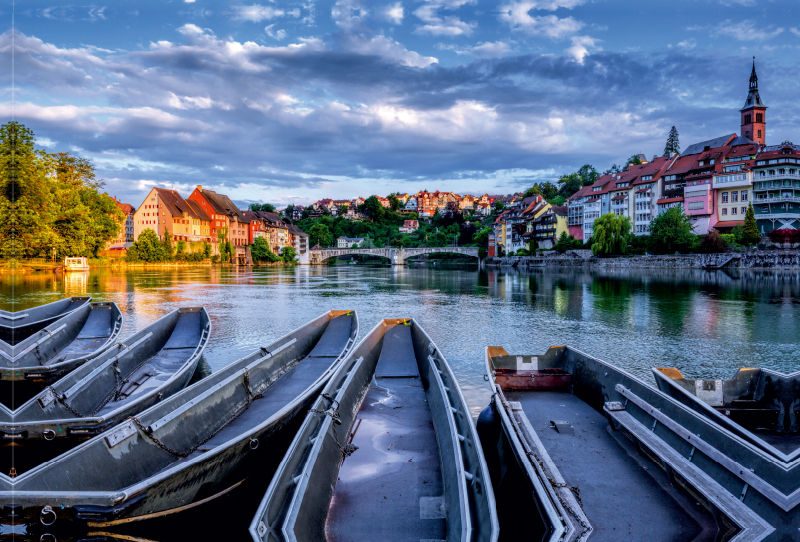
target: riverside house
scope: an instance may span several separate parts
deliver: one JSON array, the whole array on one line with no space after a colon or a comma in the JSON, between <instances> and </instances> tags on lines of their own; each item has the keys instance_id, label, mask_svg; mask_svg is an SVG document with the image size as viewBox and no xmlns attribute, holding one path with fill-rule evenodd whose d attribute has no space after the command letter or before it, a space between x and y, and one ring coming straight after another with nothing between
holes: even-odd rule
<instances>
[{"instance_id":1,"label":"riverside house","mask_svg":"<svg viewBox=\"0 0 800 542\"><path fill-rule=\"evenodd\" d=\"M364 241L364 238L351 238L342 236L337 239L337 248L351 248L355 245L358 245Z\"/></svg>"},{"instance_id":2,"label":"riverside house","mask_svg":"<svg viewBox=\"0 0 800 542\"><path fill-rule=\"evenodd\" d=\"M165 232L169 232L174 241L190 241L189 236L193 236L192 221L199 218L177 191L163 188L153 188L138 209L134 214L134 236L137 240L139 236L145 229L151 229L155 231L159 238L163 240Z\"/></svg>"},{"instance_id":3,"label":"riverside house","mask_svg":"<svg viewBox=\"0 0 800 542\"><path fill-rule=\"evenodd\" d=\"M242 222L240 213L229 197L204 188L199 184L187 199L197 202L210 219L211 223L210 227L212 240L217 243L220 232L227 228L228 232L227 238L234 247L239 246L243 247L249 244L249 233L246 223Z\"/></svg>"}]
</instances>

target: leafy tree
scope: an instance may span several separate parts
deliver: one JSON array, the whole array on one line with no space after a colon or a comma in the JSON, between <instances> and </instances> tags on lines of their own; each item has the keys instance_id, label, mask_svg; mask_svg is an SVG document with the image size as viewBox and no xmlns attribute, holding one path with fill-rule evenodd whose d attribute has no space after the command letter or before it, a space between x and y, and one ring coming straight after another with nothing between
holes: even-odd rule
<instances>
[{"instance_id":1,"label":"leafy tree","mask_svg":"<svg viewBox=\"0 0 800 542\"><path fill-rule=\"evenodd\" d=\"M338 210L338 214L341 216L342 215L346 215L348 211L348 206L344 205L341 205Z\"/></svg>"},{"instance_id":2,"label":"leafy tree","mask_svg":"<svg viewBox=\"0 0 800 542\"><path fill-rule=\"evenodd\" d=\"M139 234L137 239L127 251L127 260L134 262L142 261L150 263L157 262L163 262L166 258L164 252L164 244L159 240L155 231L149 228L147 228Z\"/></svg>"},{"instance_id":3,"label":"leafy tree","mask_svg":"<svg viewBox=\"0 0 800 542\"><path fill-rule=\"evenodd\" d=\"M523 195L523 198L525 198L536 195L541 195L541 191L538 185L539 184L533 184L535 185L531 187L526 190Z\"/></svg>"},{"instance_id":4,"label":"leafy tree","mask_svg":"<svg viewBox=\"0 0 800 542\"><path fill-rule=\"evenodd\" d=\"M559 193L563 195L569 196L575 193L583 186L581 177L580 177L579 173L573 173L568 175L563 175L558 181L559 186L560 184Z\"/></svg>"},{"instance_id":5,"label":"leafy tree","mask_svg":"<svg viewBox=\"0 0 800 542\"><path fill-rule=\"evenodd\" d=\"M280 255L284 262L291 263L295 261L296 256L296 252L294 248L290 246L286 246L281 249Z\"/></svg>"},{"instance_id":6,"label":"leafy tree","mask_svg":"<svg viewBox=\"0 0 800 542\"><path fill-rule=\"evenodd\" d=\"M716 230L712 230L707 234L703 235L699 250L702 253L722 253L728 245L727 241Z\"/></svg>"},{"instance_id":7,"label":"leafy tree","mask_svg":"<svg viewBox=\"0 0 800 542\"><path fill-rule=\"evenodd\" d=\"M392 211L397 211L400 205L400 201L396 195L397 194L391 194L387 197L390 203L390 207Z\"/></svg>"},{"instance_id":8,"label":"leafy tree","mask_svg":"<svg viewBox=\"0 0 800 542\"><path fill-rule=\"evenodd\" d=\"M540 185L540 188L543 198L549 202L549 201L557 196L559 191L558 187L549 181L548 181Z\"/></svg>"},{"instance_id":9,"label":"leafy tree","mask_svg":"<svg viewBox=\"0 0 800 542\"><path fill-rule=\"evenodd\" d=\"M294 206L295 205L289 204L284 211L284 217L291 220L293 218Z\"/></svg>"},{"instance_id":10,"label":"leafy tree","mask_svg":"<svg viewBox=\"0 0 800 542\"><path fill-rule=\"evenodd\" d=\"M602 256L607 256L624 254L627 246L627 237L631 229L631 222L629 217L607 213L598 218L594 223L593 228L593 239L592 250L595 255Z\"/></svg>"},{"instance_id":11,"label":"leafy tree","mask_svg":"<svg viewBox=\"0 0 800 542\"><path fill-rule=\"evenodd\" d=\"M173 257L174 253L172 243L172 235L165 228L162 242L163 248L164 257L169 260Z\"/></svg>"},{"instance_id":12,"label":"leafy tree","mask_svg":"<svg viewBox=\"0 0 800 542\"><path fill-rule=\"evenodd\" d=\"M458 204L457 202L448 202L441 212L441 219L440 224L444 226L448 226L454 223L462 224L464 220Z\"/></svg>"},{"instance_id":13,"label":"leafy tree","mask_svg":"<svg viewBox=\"0 0 800 542\"><path fill-rule=\"evenodd\" d=\"M663 155L667 157L673 153L680 154L679 134L675 126L672 126L667 139L664 150Z\"/></svg>"},{"instance_id":14,"label":"leafy tree","mask_svg":"<svg viewBox=\"0 0 800 542\"><path fill-rule=\"evenodd\" d=\"M369 218L373 221L381 221L385 213L385 209L378 198L373 195L366 199L360 210Z\"/></svg>"},{"instance_id":15,"label":"leafy tree","mask_svg":"<svg viewBox=\"0 0 800 542\"><path fill-rule=\"evenodd\" d=\"M619 173L624 169L616 164L613 164L610 168L603 173L603 175L614 174Z\"/></svg>"},{"instance_id":16,"label":"leafy tree","mask_svg":"<svg viewBox=\"0 0 800 542\"><path fill-rule=\"evenodd\" d=\"M320 245L322 247L330 247L333 243L333 237L328 227L324 224L318 222L312 226L308 232L310 246Z\"/></svg>"},{"instance_id":17,"label":"leafy tree","mask_svg":"<svg viewBox=\"0 0 800 542\"><path fill-rule=\"evenodd\" d=\"M211 254L211 246L209 242L204 241L202 245L202 253L205 258L210 258Z\"/></svg>"},{"instance_id":18,"label":"leafy tree","mask_svg":"<svg viewBox=\"0 0 800 542\"><path fill-rule=\"evenodd\" d=\"M745 216L744 224L742 234L742 241L748 245L757 244L760 240L760 235L759 233L752 203L749 203Z\"/></svg>"},{"instance_id":19,"label":"leafy tree","mask_svg":"<svg viewBox=\"0 0 800 542\"><path fill-rule=\"evenodd\" d=\"M187 244L186 241L180 240L179 240L176 245L176 257L180 258L182 256L186 249Z\"/></svg>"},{"instance_id":20,"label":"leafy tree","mask_svg":"<svg viewBox=\"0 0 800 542\"><path fill-rule=\"evenodd\" d=\"M476 233L473 237L473 242L481 246L488 244L488 236L492 231L492 227L487 227Z\"/></svg>"},{"instance_id":21,"label":"leafy tree","mask_svg":"<svg viewBox=\"0 0 800 542\"><path fill-rule=\"evenodd\" d=\"M553 248L560 253L564 253L568 250L582 249L583 243L577 239L571 236L566 232L562 232L556 243Z\"/></svg>"},{"instance_id":22,"label":"leafy tree","mask_svg":"<svg viewBox=\"0 0 800 542\"><path fill-rule=\"evenodd\" d=\"M369 236L365 236L362 241L363 242L359 243L358 248L367 249L377 248L375 243L373 239Z\"/></svg>"},{"instance_id":23,"label":"leafy tree","mask_svg":"<svg viewBox=\"0 0 800 542\"><path fill-rule=\"evenodd\" d=\"M227 240L229 232L229 228L228 226L224 226L217 229L217 238L220 245L221 245Z\"/></svg>"},{"instance_id":24,"label":"leafy tree","mask_svg":"<svg viewBox=\"0 0 800 542\"><path fill-rule=\"evenodd\" d=\"M494 209L496 214L498 214L502 212L506 207L505 203L499 199L494 202Z\"/></svg>"},{"instance_id":25,"label":"leafy tree","mask_svg":"<svg viewBox=\"0 0 800 542\"><path fill-rule=\"evenodd\" d=\"M641 165L642 163L641 159L639 158L638 154L634 154L628 159L624 168L622 168L626 170L632 165Z\"/></svg>"},{"instance_id":26,"label":"leafy tree","mask_svg":"<svg viewBox=\"0 0 800 542\"><path fill-rule=\"evenodd\" d=\"M458 240L458 245L463 246L472 245L474 242L474 237L477 232L477 228L474 223L470 222L464 222L461 226L461 228Z\"/></svg>"},{"instance_id":27,"label":"leafy tree","mask_svg":"<svg viewBox=\"0 0 800 542\"><path fill-rule=\"evenodd\" d=\"M684 212L682 205L668 209L653 219L649 226L650 238L650 250L655 253L662 254L668 254L676 252L686 252L690 250L693 244L695 237L690 219Z\"/></svg>"},{"instance_id":28,"label":"leafy tree","mask_svg":"<svg viewBox=\"0 0 800 542\"><path fill-rule=\"evenodd\" d=\"M261 262L276 262L281 258L270 249L268 241L263 237L256 237L251 247L251 255L254 260Z\"/></svg>"},{"instance_id":29,"label":"leafy tree","mask_svg":"<svg viewBox=\"0 0 800 542\"><path fill-rule=\"evenodd\" d=\"M597 181L599 177L599 172L591 165L587 164L582 166L577 173L581 181L582 186L588 186L592 184Z\"/></svg>"},{"instance_id":30,"label":"leafy tree","mask_svg":"<svg viewBox=\"0 0 800 542\"><path fill-rule=\"evenodd\" d=\"M258 211L269 212L273 213L277 211L274 205L267 203L253 203L249 205L250 211Z\"/></svg>"}]
</instances>

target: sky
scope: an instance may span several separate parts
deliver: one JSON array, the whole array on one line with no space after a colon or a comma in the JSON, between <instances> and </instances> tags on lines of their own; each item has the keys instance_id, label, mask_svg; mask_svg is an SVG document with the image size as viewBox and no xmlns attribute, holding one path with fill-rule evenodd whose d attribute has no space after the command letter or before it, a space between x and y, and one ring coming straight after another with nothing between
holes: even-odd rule
<instances>
[{"instance_id":1,"label":"sky","mask_svg":"<svg viewBox=\"0 0 800 542\"><path fill-rule=\"evenodd\" d=\"M137 207L153 186L175 188L186 197L197 184L227 194L238 203L309 204L325 196L336 199L428 189L477 194L513 193L593 164L600 172L636 153L661 154L671 125L678 128L681 146L739 131L739 109L743 105L754 55L762 100L767 106L767 144L800 139L800 0L673 0L669 2L626 0L322 0L219 2L207 0L132 0L94 3L2 0L2 118L23 123L35 132L38 144L50 152L67 151L93 160L109 194Z\"/></svg>"}]
</instances>

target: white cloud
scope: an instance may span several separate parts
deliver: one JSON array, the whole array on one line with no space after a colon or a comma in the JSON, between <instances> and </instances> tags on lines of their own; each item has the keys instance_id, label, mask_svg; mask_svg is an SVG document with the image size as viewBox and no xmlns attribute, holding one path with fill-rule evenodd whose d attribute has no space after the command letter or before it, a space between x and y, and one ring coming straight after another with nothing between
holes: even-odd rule
<instances>
[{"instance_id":1,"label":"white cloud","mask_svg":"<svg viewBox=\"0 0 800 542\"><path fill-rule=\"evenodd\" d=\"M404 16L404 9L401 2L397 2L397 3L386 6L384 12L384 16L386 19L394 24L401 24L403 20Z\"/></svg>"},{"instance_id":2,"label":"white cloud","mask_svg":"<svg viewBox=\"0 0 800 542\"><path fill-rule=\"evenodd\" d=\"M478 58L494 58L501 57L512 51L510 44L501 41L495 42L484 42L472 47L460 48L454 45L437 44L436 47L445 50L450 50L459 55L469 55Z\"/></svg>"},{"instance_id":3,"label":"white cloud","mask_svg":"<svg viewBox=\"0 0 800 542\"><path fill-rule=\"evenodd\" d=\"M711 26L694 26L687 28L687 30L694 31L708 32L711 36L731 38L741 41L765 41L775 37L784 32L784 28L780 27L777 28L773 25L765 27L763 26L757 26L755 21L747 21L735 22L732 20L727 20Z\"/></svg>"},{"instance_id":4,"label":"white cloud","mask_svg":"<svg viewBox=\"0 0 800 542\"><path fill-rule=\"evenodd\" d=\"M585 57L590 53L590 50L595 50L600 49L596 44L598 40L595 39L588 36L574 36L571 38L572 46L566 49L566 52L575 59L575 61L583 65Z\"/></svg>"},{"instance_id":5,"label":"white cloud","mask_svg":"<svg viewBox=\"0 0 800 542\"><path fill-rule=\"evenodd\" d=\"M449 36L470 35L477 26L477 23L473 22L468 23L463 21L458 16L440 16L439 10L455 10L467 4L474 4L477 0L430 0L414 11L414 15L418 17L425 24L416 28L414 32L429 34L439 36Z\"/></svg>"},{"instance_id":6,"label":"white cloud","mask_svg":"<svg viewBox=\"0 0 800 542\"><path fill-rule=\"evenodd\" d=\"M792 27L790 31L795 34L795 35L800 36L800 29Z\"/></svg>"},{"instance_id":7,"label":"white cloud","mask_svg":"<svg viewBox=\"0 0 800 542\"><path fill-rule=\"evenodd\" d=\"M276 8L255 4L250 6L238 6L234 7L234 19L255 22L260 22L264 20L269 20L286 15L296 17L300 17L300 10L296 9L288 11Z\"/></svg>"},{"instance_id":8,"label":"white cloud","mask_svg":"<svg viewBox=\"0 0 800 542\"><path fill-rule=\"evenodd\" d=\"M697 43L695 39L694 38L690 38L690 39L685 40L678 43L677 46L679 48L689 50L689 49L693 49L696 47Z\"/></svg>"},{"instance_id":9,"label":"white cloud","mask_svg":"<svg viewBox=\"0 0 800 542\"><path fill-rule=\"evenodd\" d=\"M407 49L400 43L392 39L382 35L366 38L360 35L352 35L344 38L344 44L348 50L361 54L372 55L376 55L410 67L425 68L439 61L434 57L426 57Z\"/></svg>"},{"instance_id":10,"label":"white cloud","mask_svg":"<svg viewBox=\"0 0 800 542\"><path fill-rule=\"evenodd\" d=\"M185 3L193 3L197 0L184 0Z\"/></svg>"},{"instance_id":11,"label":"white cloud","mask_svg":"<svg viewBox=\"0 0 800 542\"><path fill-rule=\"evenodd\" d=\"M286 36L286 30L281 29L274 31L272 29L276 24L272 24L264 28L268 36L279 41L284 39Z\"/></svg>"},{"instance_id":12,"label":"white cloud","mask_svg":"<svg viewBox=\"0 0 800 542\"><path fill-rule=\"evenodd\" d=\"M512 29L524 32L530 35L541 35L555 39L559 39L569 37L577 33L585 24L570 17L560 18L554 15L538 16L531 15L530 11L537 9L552 10L558 7L568 7L563 5L559 6L556 1L543 3L527 0L504 5L499 8L499 19L508 24ZM571 2L569 8L580 3L581 2Z\"/></svg>"}]
</instances>

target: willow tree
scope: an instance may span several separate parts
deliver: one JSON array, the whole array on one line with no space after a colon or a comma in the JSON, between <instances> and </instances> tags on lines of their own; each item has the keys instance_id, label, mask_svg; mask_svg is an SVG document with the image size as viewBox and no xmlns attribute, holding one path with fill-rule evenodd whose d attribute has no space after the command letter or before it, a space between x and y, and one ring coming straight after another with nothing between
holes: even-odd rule
<instances>
[{"instance_id":1,"label":"willow tree","mask_svg":"<svg viewBox=\"0 0 800 542\"><path fill-rule=\"evenodd\" d=\"M593 238L592 250L595 255L602 256L609 256L613 255L624 254L627 246L627 237L631 230L631 222L629 217L607 213L598 218L593 225L593 229L592 240Z\"/></svg>"}]
</instances>

